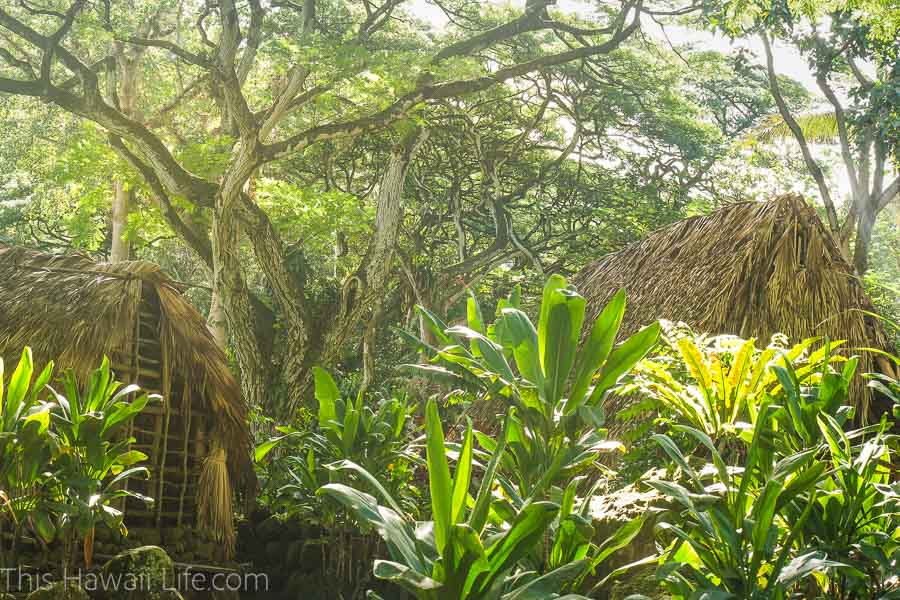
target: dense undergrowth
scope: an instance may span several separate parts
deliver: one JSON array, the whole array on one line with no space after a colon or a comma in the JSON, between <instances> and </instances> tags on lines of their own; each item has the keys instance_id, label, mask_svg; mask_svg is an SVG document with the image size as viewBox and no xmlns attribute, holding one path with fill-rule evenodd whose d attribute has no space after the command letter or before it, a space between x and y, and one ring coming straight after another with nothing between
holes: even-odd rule
<instances>
[{"instance_id":1,"label":"dense undergrowth","mask_svg":"<svg viewBox=\"0 0 900 600\"><path fill-rule=\"evenodd\" d=\"M697 336L682 327L652 325L616 344L627 301L618 293L594 323L584 324L584 299L560 277L552 277L545 288L537 326L520 310L517 292L500 302L490 323L474 297L469 299L466 325L451 326L420 308L431 337L416 341L423 360L409 368L439 383L443 392L426 402L424 436L418 409L405 400L384 400L370 409L361 395L352 401L342 399L331 376L317 371L318 426L314 432L286 431L258 448L259 460L276 448L278 457L265 465L270 505L281 512L302 512L322 522L380 535L386 546L373 565L373 575L416 597L431 599L606 597L613 583L633 569L656 568L647 593L664 593L673 598L892 598L900 596L900 483L896 474L895 412L863 427L855 411L863 402L853 378L867 377L868 389L900 404L897 382L883 375L856 373L857 360L836 341L811 339L792 346L779 336L760 349L756 340ZM589 501L606 490L635 481L660 493L659 505L599 540ZM656 547L627 565L615 555L644 529L652 529ZM603 407L611 393L622 408L611 426L629 445L610 439Z\"/></svg>"},{"instance_id":2,"label":"dense undergrowth","mask_svg":"<svg viewBox=\"0 0 900 600\"><path fill-rule=\"evenodd\" d=\"M546 284L536 325L521 308L518 290L500 302L490 319L473 296L468 301L466 324L450 326L423 308L419 311L430 332L427 339L413 340L421 360L409 366L411 381L428 382L429 398L409 391L394 397L343 392L328 371L315 369L316 415L308 427L283 427L255 450L262 488L257 502L276 523L301 522L324 537L320 580L371 598L482 599L606 598L632 571L653 572L642 593L680 599L755 599L824 598L885 600L900 597L900 480L896 468L900 383L885 374L857 374L857 360L839 341L810 339L794 345L778 337L762 348L756 340L696 335L682 326L654 323L623 339L620 329L627 305L624 293L617 293L593 323L585 323L585 300L559 276ZM27 536L64 553L59 565L92 562L94 534L101 527L125 531L118 503L127 496L142 498L121 483L146 472L123 429L152 399L115 382L105 362L80 389L71 373L61 377L63 394L53 390L52 365L36 376L28 349L3 388L0 451L4 567L15 564L18 543ZM656 491L650 508L600 534L592 500L625 485ZM857 413L866 393L894 402L894 411L865 424ZM619 407L607 420L606 405Z\"/></svg>"}]
</instances>

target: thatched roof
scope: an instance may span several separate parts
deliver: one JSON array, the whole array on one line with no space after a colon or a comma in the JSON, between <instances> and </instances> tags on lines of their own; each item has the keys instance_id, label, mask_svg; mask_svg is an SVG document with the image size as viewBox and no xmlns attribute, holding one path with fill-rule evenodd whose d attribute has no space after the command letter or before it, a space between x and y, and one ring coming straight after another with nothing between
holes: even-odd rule
<instances>
[{"instance_id":1,"label":"thatched roof","mask_svg":"<svg viewBox=\"0 0 900 600\"><path fill-rule=\"evenodd\" d=\"M686 322L697 332L755 337L764 344L779 331L795 341L816 335L847 340L847 348L889 348L887 336L878 320L861 312L875 310L856 276L816 213L799 195L784 195L766 203L749 202L732 204L707 215L689 218L660 229L643 240L600 259L580 271L574 283L588 301L588 314L595 317L619 287L626 290L628 304L622 333L630 333L657 319ZM861 351L861 372L873 371L878 360L872 353Z\"/></svg>"},{"instance_id":2,"label":"thatched roof","mask_svg":"<svg viewBox=\"0 0 900 600\"><path fill-rule=\"evenodd\" d=\"M12 365L24 346L31 346L38 365L54 359L59 368L71 368L78 376L85 376L99 365L103 357L128 346L133 340L136 320L143 295L150 292L159 308L159 337L166 340L171 351L171 364L182 369L196 397L201 397L215 420L215 432L230 449L229 460L234 473L244 475L249 471L250 437L246 421L247 410L238 385L229 368L226 357L212 337L201 314L183 297L177 285L155 264L137 261L110 264L96 263L85 257L52 255L23 248L0 245L0 354Z\"/></svg>"}]
</instances>

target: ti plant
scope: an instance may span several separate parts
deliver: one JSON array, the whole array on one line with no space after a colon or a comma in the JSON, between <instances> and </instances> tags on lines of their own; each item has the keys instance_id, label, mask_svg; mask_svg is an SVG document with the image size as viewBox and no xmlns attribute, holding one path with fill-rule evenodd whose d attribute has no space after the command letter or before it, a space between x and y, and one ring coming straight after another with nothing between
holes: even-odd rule
<instances>
[{"instance_id":1,"label":"ti plant","mask_svg":"<svg viewBox=\"0 0 900 600\"><path fill-rule=\"evenodd\" d=\"M884 426L879 426L877 432L858 443L852 440L862 438L862 431L845 433L835 419L826 414L820 414L817 425L829 448L825 454L826 475L818 482L818 499L804 525L803 534L809 544L839 560L847 566L830 574L822 586L829 597L841 600L856 598L900 598L900 482L890 480L894 454L890 446L893 436L886 434ZM786 506L785 515L790 521L802 506Z\"/></svg>"},{"instance_id":2,"label":"ti plant","mask_svg":"<svg viewBox=\"0 0 900 600\"><path fill-rule=\"evenodd\" d=\"M672 540L667 560L657 574L676 599L706 598L760 600L785 600L793 585L815 573L821 574L843 565L828 558L824 552L811 548L795 552L795 544L802 539L803 528L818 501L817 485L825 471L825 465L814 460L814 452L787 455L768 468L771 454L764 449L766 433L772 425L773 409L765 400L761 406L743 467L739 471L728 467L709 436L700 430L686 426L674 426L678 430L694 437L704 446L712 461L712 481L704 481L702 474L693 468L671 438L665 435L652 436L681 470L684 481L649 481L651 485L673 500L681 508L680 518L657 524L658 532ZM783 508L791 502L804 507L790 522L782 517Z\"/></svg>"},{"instance_id":3,"label":"ti plant","mask_svg":"<svg viewBox=\"0 0 900 600\"><path fill-rule=\"evenodd\" d=\"M319 405L317 418L318 428L313 431L299 431L290 427L278 427L279 435L259 445L255 453L256 462L261 462L277 448L286 447L285 453L268 467L270 486L275 486L275 502L288 512L294 514L312 513L322 508L315 495L316 490L324 484L335 481L341 474L328 466L339 461L353 461L371 473L377 473L380 481L405 504L412 505L413 488L407 484L412 475L411 466L421 461L410 445L410 423L418 405L396 398L382 401L375 410L365 405L362 393L352 402L343 399L334 380L326 370L316 367L314 371L315 395Z\"/></svg>"},{"instance_id":4,"label":"ti plant","mask_svg":"<svg viewBox=\"0 0 900 600\"><path fill-rule=\"evenodd\" d=\"M53 365L49 364L35 379L31 348L24 348L18 364L7 382L2 359L0 359L0 512L0 533L5 522L11 522L13 526L11 553L15 559L17 541L21 536L23 528L29 524L42 539L49 542L51 521L43 492L44 474L51 457L51 446L48 434L51 404L40 400L39 395L51 376ZM0 536L0 561L5 567L7 562L5 540Z\"/></svg>"},{"instance_id":5,"label":"ti plant","mask_svg":"<svg viewBox=\"0 0 900 600\"><path fill-rule=\"evenodd\" d=\"M420 600L540 600L554 598L578 600L583 596L559 593L572 581L582 576L589 567L587 560L561 560L557 568L544 574L520 568L520 563L541 545L549 529L560 514L560 505L545 501L531 502L500 527L492 527L492 489L499 460L506 448L511 418L507 418L491 460L485 467L477 494L473 499L469 493L474 468L473 435L471 424L466 429L455 471L451 474L437 405L432 400L426 408L427 451L432 520L416 523L368 471L349 461L336 468L354 471L366 478L387 505L381 505L375 497L343 484L334 483L323 486L318 493L334 498L351 510L359 521L375 528L385 541L392 559L375 561L374 573L377 578L395 583Z\"/></svg>"},{"instance_id":6,"label":"ti plant","mask_svg":"<svg viewBox=\"0 0 900 600\"><path fill-rule=\"evenodd\" d=\"M585 317L586 300L562 277L554 274L545 284L537 327L518 306L515 296L500 303L494 323L488 325L474 296L468 300L468 325L450 327L422 307L417 308L443 348L430 348L435 365L417 366L423 372L475 383L485 400L499 400L516 410L509 427L509 453L504 455L500 470L516 487L516 494L524 499L546 499L553 485L565 486L574 477L595 463L600 452L623 447L605 438L603 404L605 396L657 342L660 328L656 322L615 345L627 302L621 289L602 310L579 348ZM495 449L487 436L479 436L479 442L488 453Z\"/></svg>"},{"instance_id":7,"label":"ti plant","mask_svg":"<svg viewBox=\"0 0 900 600\"><path fill-rule=\"evenodd\" d=\"M58 526L69 536L65 538L68 545L72 536L82 539L85 565L92 566L94 529L101 523L112 529L126 533L122 512L114 505L130 497L149 503L152 499L127 489L128 478L150 475L146 467L136 465L146 460L148 456L138 451L128 449L134 439L122 435L123 431L148 403L158 397L139 393L140 389L134 385L124 386L113 379L108 360L104 358L101 367L92 373L85 387L80 390L74 374L70 371L63 376L64 395L48 387L56 398L56 405L51 413L57 455L53 461L55 479L58 487L54 508L60 515Z\"/></svg>"}]
</instances>

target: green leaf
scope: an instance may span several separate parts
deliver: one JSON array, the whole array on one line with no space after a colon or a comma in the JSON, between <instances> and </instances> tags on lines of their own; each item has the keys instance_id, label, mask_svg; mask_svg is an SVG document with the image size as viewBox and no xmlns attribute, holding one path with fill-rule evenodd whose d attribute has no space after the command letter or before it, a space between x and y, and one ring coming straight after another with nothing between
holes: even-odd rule
<instances>
[{"instance_id":1,"label":"green leaf","mask_svg":"<svg viewBox=\"0 0 900 600\"><path fill-rule=\"evenodd\" d=\"M500 600L544 600L554 597L567 584L578 579L586 570L589 566L587 560L580 560L566 564L503 595Z\"/></svg>"},{"instance_id":2,"label":"green leaf","mask_svg":"<svg viewBox=\"0 0 900 600\"><path fill-rule=\"evenodd\" d=\"M327 371L319 367L313 367L315 391L315 396L319 404L319 427L323 432L329 429L336 429L334 423L338 420L336 407L337 403L340 398L340 393L337 386L332 377Z\"/></svg>"},{"instance_id":3,"label":"green leaf","mask_svg":"<svg viewBox=\"0 0 900 600\"><path fill-rule=\"evenodd\" d=\"M586 300L575 292L565 289L559 289L550 295L551 305L547 314L547 326L543 332L545 339L539 339L544 349L542 366L545 377L545 395L550 407L555 407L562 396L575 360L577 347L585 310Z\"/></svg>"},{"instance_id":4,"label":"green leaf","mask_svg":"<svg viewBox=\"0 0 900 600\"><path fill-rule=\"evenodd\" d=\"M782 569L777 578L777 582L786 587L809 576L814 573L822 573L827 571L832 568L848 566L838 562L827 560L823 553L814 551L796 557Z\"/></svg>"},{"instance_id":5,"label":"green leaf","mask_svg":"<svg viewBox=\"0 0 900 600\"><path fill-rule=\"evenodd\" d=\"M620 378L628 372L653 348L659 338L661 327L658 321L636 333L620 344L613 350L600 373L600 377L588 401L592 405L597 403L603 398L604 394L618 382Z\"/></svg>"},{"instance_id":6,"label":"green leaf","mask_svg":"<svg viewBox=\"0 0 900 600\"><path fill-rule=\"evenodd\" d=\"M254 460L258 462L262 461L271 451L287 439L294 437L304 437L306 433L292 432L285 435L272 438L258 445L254 452Z\"/></svg>"},{"instance_id":7,"label":"green leaf","mask_svg":"<svg viewBox=\"0 0 900 600\"><path fill-rule=\"evenodd\" d=\"M677 445L669 436L661 434L655 434L650 438L657 442L663 449L676 463L682 470L699 488L703 487L701 481L680 450Z\"/></svg>"},{"instance_id":8,"label":"green leaf","mask_svg":"<svg viewBox=\"0 0 900 600\"><path fill-rule=\"evenodd\" d=\"M608 357L616 339L625 312L626 298L624 289L620 289L603 309L593 325L591 332L581 351L581 356L568 402L565 408L565 414L572 414L586 399L586 394L594 375Z\"/></svg>"},{"instance_id":9,"label":"green leaf","mask_svg":"<svg viewBox=\"0 0 900 600\"><path fill-rule=\"evenodd\" d=\"M426 409L426 434L427 440L426 453L433 518L435 522L435 537L438 551L442 556L447 542L452 521L452 487L444 440L444 436L437 404L434 400L429 400Z\"/></svg>"},{"instance_id":10,"label":"green leaf","mask_svg":"<svg viewBox=\"0 0 900 600\"><path fill-rule=\"evenodd\" d=\"M401 586L415 595L421 592L432 592L442 588L442 584L419 572L407 566L394 562L382 560L375 560L373 572L376 577L383 580L390 581Z\"/></svg>"},{"instance_id":11,"label":"green leaf","mask_svg":"<svg viewBox=\"0 0 900 600\"><path fill-rule=\"evenodd\" d=\"M538 337L537 331L525 313L517 309L506 308L501 312L502 329L502 337L499 341L506 346L512 348L516 364L523 378L536 387L542 386L544 378L539 354Z\"/></svg>"},{"instance_id":12,"label":"green leaf","mask_svg":"<svg viewBox=\"0 0 900 600\"><path fill-rule=\"evenodd\" d=\"M10 379L5 398L5 404L0 407L5 424L4 430L11 430L14 422L22 412L22 408L30 386L33 373L33 361L31 347L25 347L21 354L19 362Z\"/></svg>"},{"instance_id":13,"label":"green leaf","mask_svg":"<svg viewBox=\"0 0 900 600\"><path fill-rule=\"evenodd\" d=\"M324 466L331 471L351 471L356 473L362 477L373 489L379 493L385 502L396 512L400 515L405 514L399 504L377 478L367 470L358 464L350 460L341 460ZM309 470L312 471L314 465L309 465Z\"/></svg>"},{"instance_id":14,"label":"green leaf","mask_svg":"<svg viewBox=\"0 0 900 600\"><path fill-rule=\"evenodd\" d=\"M487 550L487 557L490 567L487 577L481 583L477 591L482 592L490 587L498 576L510 568L540 544L546 530L556 517L559 511L559 506L550 502L537 502L529 505L519 512L509 529L496 543Z\"/></svg>"},{"instance_id":15,"label":"green leaf","mask_svg":"<svg viewBox=\"0 0 900 600\"><path fill-rule=\"evenodd\" d=\"M774 521L776 504L783 487L783 483L776 480L771 480L766 483L762 495L755 503L753 512L754 522L752 534L753 548L754 550L750 573L756 573L765 555L766 544L769 537L769 533Z\"/></svg>"},{"instance_id":16,"label":"green leaf","mask_svg":"<svg viewBox=\"0 0 900 600\"><path fill-rule=\"evenodd\" d=\"M470 291L467 300L467 323L469 328L482 334L486 333L484 320L480 306L477 299L474 294Z\"/></svg>"},{"instance_id":17,"label":"green leaf","mask_svg":"<svg viewBox=\"0 0 900 600\"><path fill-rule=\"evenodd\" d=\"M591 562L592 568L595 568L615 552L629 545L640 532L648 515L644 514L629 521L617 529L613 535L602 542Z\"/></svg>"},{"instance_id":18,"label":"green leaf","mask_svg":"<svg viewBox=\"0 0 900 600\"><path fill-rule=\"evenodd\" d=\"M483 475L478 494L469 520L469 524L473 530L480 534L484 528L489 514L492 495L492 487L498 465L505 451L513 409L510 409L505 417L502 428L492 455Z\"/></svg>"},{"instance_id":19,"label":"green leaf","mask_svg":"<svg viewBox=\"0 0 900 600\"><path fill-rule=\"evenodd\" d=\"M392 509L378 505L374 497L345 485L336 483L323 486L315 493L319 496L330 496L344 505L354 514L357 519L373 527L387 544L395 558L402 558L409 567L421 573L425 572L424 562L417 549L414 537L409 530L403 519Z\"/></svg>"},{"instance_id":20,"label":"green leaf","mask_svg":"<svg viewBox=\"0 0 900 600\"><path fill-rule=\"evenodd\" d=\"M452 345L453 341L451 337L447 335L446 330L449 328L447 324L428 310L420 305L416 305L416 310L423 319L426 325L438 341L444 345Z\"/></svg>"},{"instance_id":21,"label":"green leaf","mask_svg":"<svg viewBox=\"0 0 900 600\"><path fill-rule=\"evenodd\" d=\"M467 502L469 485L471 481L473 450L473 437L471 420L468 420L466 432L461 450L458 459L452 487L452 499L450 520L451 526L461 522Z\"/></svg>"},{"instance_id":22,"label":"green leaf","mask_svg":"<svg viewBox=\"0 0 900 600\"><path fill-rule=\"evenodd\" d=\"M357 396L356 404L352 407L348 407L345 413L342 435L342 444L344 456L349 457L352 453L356 442L362 410L363 392L361 389Z\"/></svg>"},{"instance_id":23,"label":"green leaf","mask_svg":"<svg viewBox=\"0 0 900 600\"><path fill-rule=\"evenodd\" d=\"M148 456L140 451L132 450L121 454L116 459L117 463L123 466L129 466L148 460Z\"/></svg>"},{"instance_id":24,"label":"green leaf","mask_svg":"<svg viewBox=\"0 0 900 600\"><path fill-rule=\"evenodd\" d=\"M548 332L550 312L553 304L552 299L557 290L566 288L566 279L557 274L553 274L548 279L544 286L538 328L539 361L541 365L545 364L546 345L548 338Z\"/></svg>"}]
</instances>

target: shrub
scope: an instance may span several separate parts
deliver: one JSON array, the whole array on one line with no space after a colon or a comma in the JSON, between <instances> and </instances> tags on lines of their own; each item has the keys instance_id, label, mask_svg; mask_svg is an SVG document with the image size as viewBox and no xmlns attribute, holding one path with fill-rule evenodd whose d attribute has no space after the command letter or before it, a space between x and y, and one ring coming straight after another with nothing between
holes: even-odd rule
<instances>
[{"instance_id":1,"label":"shrub","mask_svg":"<svg viewBox=\"0 0 900 600\"><path fill-rule=\"evenodd\" d=\"M130 477L147 474L146 468L134 466L148 457L127 448L135 440L122 436L121 432L152 398L138 393L137 386L124 386L113 380L107 360L92 374L86 386L80 391L73 373L67 372L62 378L65 394L58 393L49 386L53 368L52 362L35 378L31 350L26 348L6 387L2 359L0 363L0 490L5 518L0 523L11 522L14 528L12 552L14 558L18 539L26 523L45 544L62 537L67 557L71 555L71 543L76 539L82 540L84 561L90 567L93 554L93 533L99 522L125 533L121 512L114 505L119 498L131 497L150 502L149 498L124 489L121 485ZM46 388L52 400L39 399Z\"/></svg>"}]
</instances>

